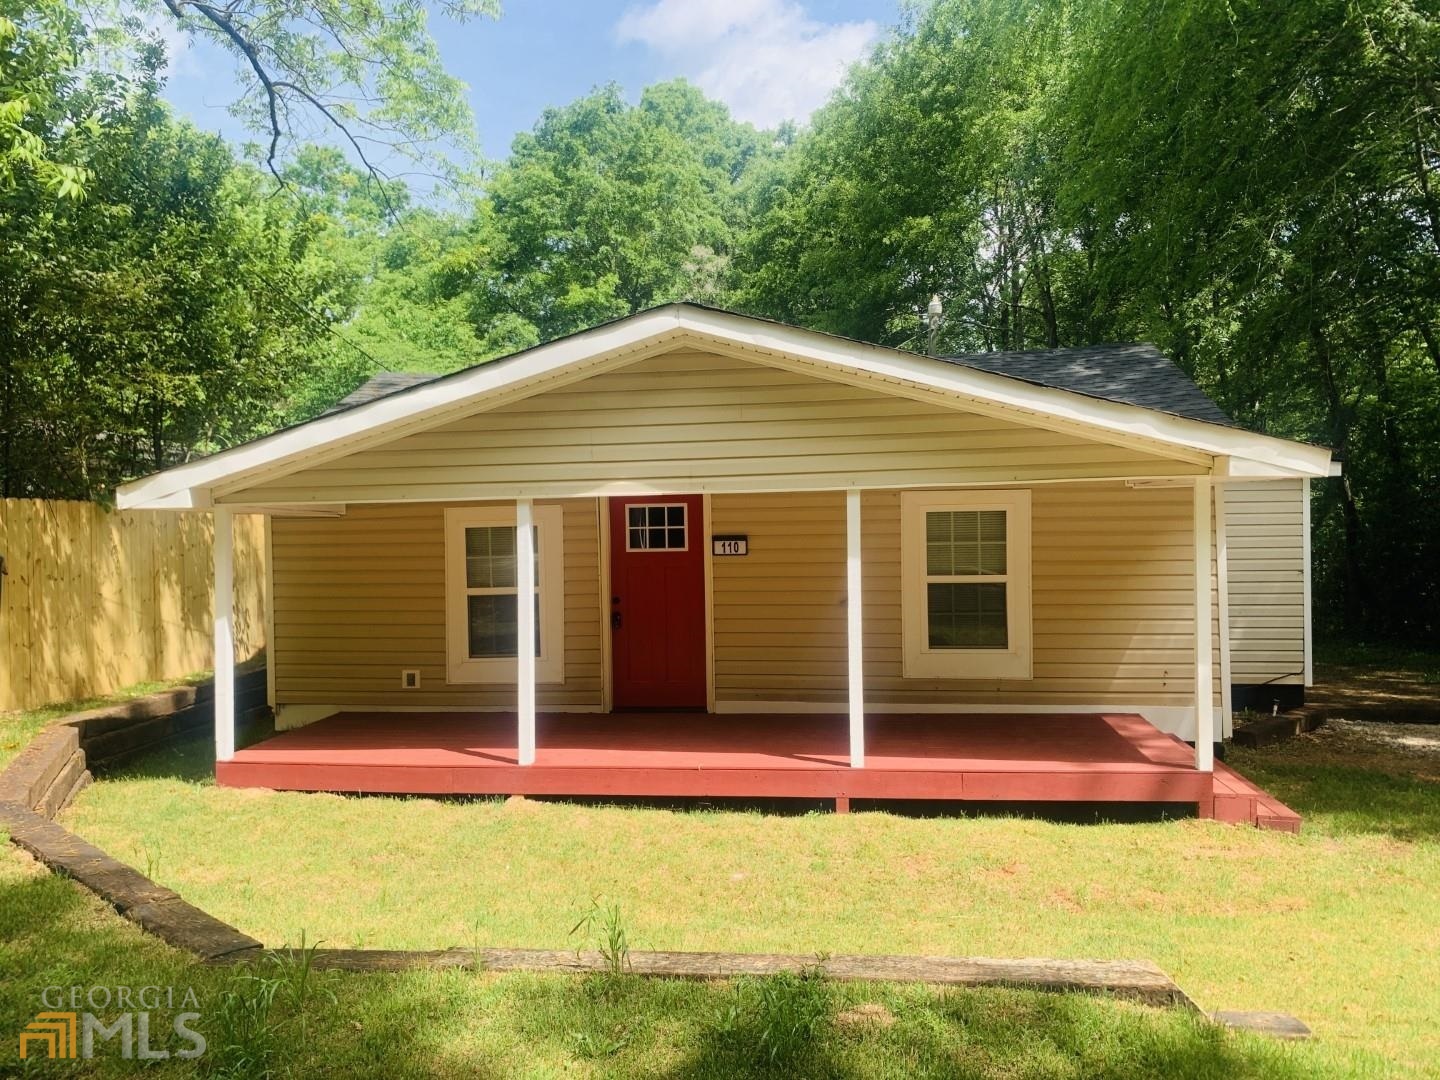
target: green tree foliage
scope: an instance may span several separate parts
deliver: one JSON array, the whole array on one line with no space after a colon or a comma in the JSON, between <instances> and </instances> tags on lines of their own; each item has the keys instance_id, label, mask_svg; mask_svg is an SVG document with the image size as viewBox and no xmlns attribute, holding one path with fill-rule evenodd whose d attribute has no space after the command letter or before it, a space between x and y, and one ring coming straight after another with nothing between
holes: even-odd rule
<instances>
[{"instance_id":1,"label":"green tree foliage","mask_svg":"<svg viewBox=\"0 0 1440 1080\"><path fill-rule=\"evenodd\" d=\"M918 12L855 73L756 194L756 222L740 246L735 302L747 308L838 333L900 346L921 344L919 315L932 294L941 294L950 313L942 342L950 348L1003 349L1062 343L1071 329L1056 310L1065 261L1046 177L1050 144L1044 107L1064 68L1069 19L1057 3L1015 4L997 0L957 0Z\"/></svg>"},{"instance_id":2,"label":"green tree foliage","mask_svg":"<svg viewBox=\"0 0 1440 1080\"><path fill-rule=\"evenodd\" d=\"M235 56L242 92L232 109L265 135L264 161L278 178L282 159L310 138L327 135L344 143L383 198L385 175L391 161L430 163L453 179L475 151L473 121L462 82L445 71L429 26L429 8L418 0L310 0L302 5L284 0L159 0L184 32L210 41ZM461 22L499 12L497 0L445 0L436 7L446 18Z\"/></svg>"},{"instance_id":3,"label":"green tree foliage","mask_svg":"<svg viewBox=\"0 0 1440 1080\"><path fill-rule=\"evenodd\" d=\"M1056 107L1064 134L1060 192L1069 218L1093 224L1095 332L1136 327L1159 340L1211 387L1239 419L1279 433L1311 438L1336 448L1345 459L1345 478L1324 486L1317 507L1321 586L1331 617L1355 631L1440 633L1440 511L1431 495L1440 473L1440 357L1436 347L1440 303L1440 218L1433 189L1440 152L1440 18L1433 6L1390 0L1332 1L1290 5L1202 3L1179 8L1154 1L1101 7L1075 66L1072 89Z\"/></svg>"},{"instance_id":4,"label":"green tree foliage","mask_svg":"<svg viewBox=\"0 0 1440 1080\"><path fill-rule=\"evenodd\" d=\"M1440 210L1435 191L1440 154L1440 22L1433 8L1399 0L1331 0L1285 5L1228 2L941 0L917 12L850 80L758 192L756 218L737 254L736 301L752 310L871 340L923 348L918 311L938 291L950 314L936 344L940 350L1014 348L1126 339L1154 340L1246 425L1334 446L1346 458L1346 477L1317 487L1318 561L1322 613L1352 632L1440 634L1440 507L1429 495L1440 475Z\"/></svg>"},{"instance_id":5,"label":"green tree foliage","mask_svg":"<svg viewBox=\"0 0 1440 1080\"><path fill-rule=\"evenodd\" d=\"M75 114L73 108L62 118L77 127L74 138L47 141L43 133L55 130L70 96L79 50L85 40L79 19L72 10L55 0L0 0L0 188L9 189L23 179L36 180L58 197L79 198L87 174L82 163L71 159L83 144L85 135L93 134L93 117Z\"/></svg>"},{"instance_id":6,"label":"green tree foliage","mask_svg":"<svg viewBox=\"0 0 1440 1080\"><path fill-rule=\"evenodd\" d=\"M458 215L412 205L404 184L392 181L381 186L334 148L302 148L281 175L297 219L310 237L309 257L329 268L324 277L333 291L313 301L332 323L329 334L315 343L311 365L302 377L293 381L284 413L289 420L305 419L318 414L379 370L444 373L495 355L475 334L466 303L446 294L445 268L453 252L462 247L465 223Z\"/></svg>"},{"instance_id":7,"label":"green tree foliage","mask_svg":"<svg viewBox=\"0 0 1440 1080\"><path fill-rule=\"evenodd\" d=\"M334 265L309 257L310 232L284 202L268 198L274 183L237 164L224 144L172 119L155 97L154 52L146 51L132 77L71 69L37 133L47 156L72 155L89 163L84 198L58 198L42 169L21 168L0 197L0 488L6 496L104 498L120 480L179 460L203 449L226 445L274 425L284 413L288 383L306 369L326 325L315 313L333 288ZM78 66L86 48L81 30L72 24L69 54Z\"/></svg>"},{"instance_id":8,"label":"green tree foliage","mask_svg":"<svg viewBox=\"0 0 1440 1080\"><path fill-rule=\"evenodd\" d=\"M744 211L742 188L752 163L772 152L772 144L752 127L732 121L726 110L683 81L648 87L635 107L625 103L617 87L606 87L566 107L547 111L533 132L517 137L509 159L497 170L473 223L468 263L457 259L452 268L455 287L468 293L477 327L501 325L510 341L544 340L676 298L715 299Z\"/></svg>"}]
</instances>

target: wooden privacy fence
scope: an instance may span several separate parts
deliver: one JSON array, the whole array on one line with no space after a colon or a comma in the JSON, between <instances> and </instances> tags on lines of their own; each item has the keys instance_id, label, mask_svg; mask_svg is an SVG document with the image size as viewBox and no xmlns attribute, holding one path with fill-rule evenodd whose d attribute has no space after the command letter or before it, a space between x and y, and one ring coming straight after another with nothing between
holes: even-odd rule
<instances>
[{"instance_id":1,"label":"wooden privacy fence","mask_svg":"<svg viewBox=\"0 0 1440 1080\"><path fill-rule=\"evenodd\" d=\"M22 709L105 694L136 683L176 678L212 667L212 519L208 513L149 511L114 512L92 503L33 500L0 500L0 552L6 573L0 577L0 710ZM238 658L246 660L264 647L264 527L260 517L235 517L235 633Z\"/></svg>"}]
</instances>

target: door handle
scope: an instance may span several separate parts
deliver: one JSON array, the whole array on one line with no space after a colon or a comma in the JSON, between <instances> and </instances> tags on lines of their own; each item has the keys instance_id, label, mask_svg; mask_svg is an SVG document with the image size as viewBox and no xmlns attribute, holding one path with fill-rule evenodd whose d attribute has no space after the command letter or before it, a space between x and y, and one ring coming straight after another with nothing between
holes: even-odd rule
<instances>
[{"instance_id":1,"label":"door handle","mask_svg":"<svg viewBox=\"0 0 1440 1080\"><path fill-rule=\"evenodd\" d=\"M619 629L622 625L622 613L619 611L613 611L611 615L611 624L613 629Z\"/></svg>"}]
</instances>

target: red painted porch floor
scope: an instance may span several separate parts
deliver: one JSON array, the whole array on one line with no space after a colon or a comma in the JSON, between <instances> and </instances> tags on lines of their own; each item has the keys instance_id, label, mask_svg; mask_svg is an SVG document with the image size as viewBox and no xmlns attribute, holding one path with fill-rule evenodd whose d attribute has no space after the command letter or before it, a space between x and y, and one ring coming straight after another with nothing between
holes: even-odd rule
<instances>
[{"instance_id":1,"label":"red painted porch floor","mask_svg":"<svg viewBox=\"0 0 1440 1080\"><path fill-rule=\"evenodd\" d=\"M217 765L217 780L222 786L344 792L468 795L795 798L904 800L1186 803L1204 815L1282 827L1279 803L1221 766L1213 777L1194 770L1192 749L1133 714L995 715L873 715L866 718L867 760L862 770L848 767L847 719L842 715L710 715L694 713L544 714L537 719L537 760L525 768L517 764L515 717L504 713L370 713L346 712L262 741Z\"/></svg>"}]
</instances>

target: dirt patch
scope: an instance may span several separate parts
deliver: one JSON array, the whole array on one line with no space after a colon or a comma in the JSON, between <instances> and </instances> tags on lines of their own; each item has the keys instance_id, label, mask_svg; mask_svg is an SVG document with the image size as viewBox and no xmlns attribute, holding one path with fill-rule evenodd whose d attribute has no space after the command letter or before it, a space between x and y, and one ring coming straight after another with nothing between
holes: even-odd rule
<instances>
[{"instance_id":1,"label":"dirt patch","mask_svg":"<svg viewBox=\"0 0 1440 1080\"><path fill-rule=\"evenodd\" d=\"M1315 742L1327 750L1365 755L1376 751L1415 759L1416 764L1431 763L1440 769L1440 725L1429 723L1401 723L1339 719L1329 719L1320 729L1299 737Z\"/></svg>"},{"instance_id":2,"label":"dirt patch","mask_svg":"<svg viewBox=\"0 0 1440 1080\"><path fill-rule=\"evenodd\" d=\"M1426 675L1410 671L1375 669L1335 665L1321 670L1316 684L1307 694L1307 704L1320 708L1329 716L1352 720L1375 721L1399 724L1419 724L1440 725L1440 682L1430 681Z\"/></svg>"},{"instance_id":3,"label":"dirt patch","mask_svg":"<svg viewBox=\"0 0 1440 1080\"><path fill-rule=\"evenodd\" d=\"M1413 724L1330 719L1319 728L1266 748L1263 752L1268 761L1364 769L1440 784L1440 728L1432 724Z\"/></svg>"},{"instance_id":4,"label":"dirt patch","mask_svg":"<svg viewBox=\"0 0 1440 1080\"><path fill-rule=\"evenodd\" d=\"M867 1027L890 1028L896 1021L895 1016L882 1003L867 1002L842 1011L835 1016L836 1025L849 1028L863 1028Z\"/></svg>"}]
</instances>

